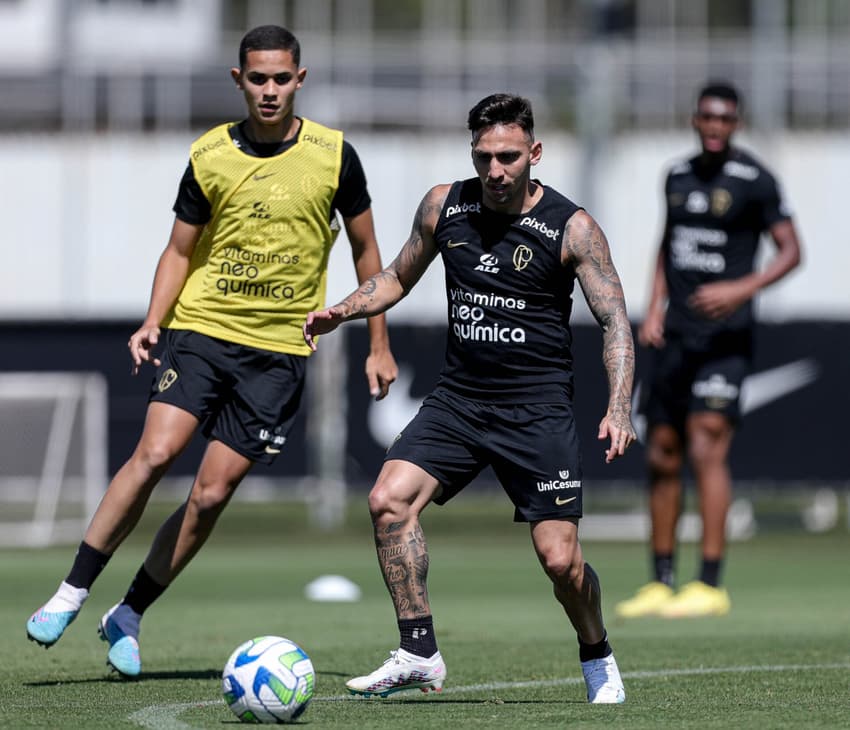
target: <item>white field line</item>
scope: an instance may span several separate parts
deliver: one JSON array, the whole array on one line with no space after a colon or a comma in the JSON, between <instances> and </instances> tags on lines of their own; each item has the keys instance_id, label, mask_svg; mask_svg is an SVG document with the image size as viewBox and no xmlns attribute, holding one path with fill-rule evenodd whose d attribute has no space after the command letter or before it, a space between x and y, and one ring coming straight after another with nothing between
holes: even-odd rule
<instances>
[{"instance_id":1,"label":"white field line","mask_svg":"<svg viewBox=\"0 0 850 730\"><path fill-rule=\"evenodd\" d=\"M683 676L767 672L786 672L812 670L850 670L850 663L826 663L819 664L757 665L717 667L702 667L624 672L622 676L624 680L633 679L637 680ZM220 699L150 706L139 710L129 715L127 719L142 727L154 730L192 730L192 726L178 719L179 715L190 709L222 704L224 700ZM583 677L569 677L547 680L535 680L511 682L498 682L448 687L441 692L440 696L487 691L575 685L583 683ZM313 698L313 702L366 701L365 699L346 695L318 696ZM377 699L373 701L393 701L388 698L384 700Z\"/></svg>"}]
</instances>

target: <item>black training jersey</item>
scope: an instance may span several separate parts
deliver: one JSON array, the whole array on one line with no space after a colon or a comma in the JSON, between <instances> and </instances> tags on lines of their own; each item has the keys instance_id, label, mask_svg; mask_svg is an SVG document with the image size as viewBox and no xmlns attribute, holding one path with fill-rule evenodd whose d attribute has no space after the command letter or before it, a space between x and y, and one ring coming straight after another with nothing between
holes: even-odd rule
<instances>
[{"instance_id":1,"label":"black training jersey","mask_svg":"<svg viewBox=\"0 0 850 730\"><path fill-rule=\"evenodd\" d=\"M572 367L570 318L575 272L561 263L561 249L566 223L580 207L546 185L540 201L528 212L517 216L498 213L483 207L481 182L474 178L452 184L435 230L435 238L444 263L449 325L445 363L439 384L469 398L515 402L550 402L572 397Z\"/></svg>"},{"instance_id":2,"label":"black training jersey","mask_svg":"<svg viewBox=\"0 0 850 730\"><path fill-rule=\"evenodd\" d=\"M753 323L752 302L748 302L725 320L708 320L688 307L688 297L702 284L722 280L737 279L752 272L760 235L774 224L789 217L776 181L767 169L746 152L733 148L728 158L718 166L706 167L699 156L673 166L666 179L665 191L667 206L666 233L664 245L665 272L669 294L666 329L682 337L694 347L707 347L718 333L749 330Z\"/></svg>"}]
</instances>

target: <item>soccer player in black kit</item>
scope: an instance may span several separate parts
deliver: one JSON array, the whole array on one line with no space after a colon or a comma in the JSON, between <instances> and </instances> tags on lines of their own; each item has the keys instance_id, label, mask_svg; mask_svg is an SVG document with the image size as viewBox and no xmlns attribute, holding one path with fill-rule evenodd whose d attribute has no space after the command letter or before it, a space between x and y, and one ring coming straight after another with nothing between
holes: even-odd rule
<instances>
[{"instance_id":1,"label":"soccer player in black kit","mask_svg":"<svg viewBox=\"0 0 850 730\"><path fill-rule=\"evenodd\" d=\"M731 601L721 582L726 518L731 498L731 480L727 458L739 412L740 387L750 368L753 344L753 298L757 292L786 275L800 263L800 244L774 176L750 154L729 144L739 122L738 92L728 84L711 84L700 91L692 122L703 148L699 155L672 166L665 184L667 214L646 318L637 332L640 343L652 349L652 373L644 409L647 420L647 453L649 472L653 580L615 608L619 617L657 615L669 618L726 615ZM682 470L686 454L696 482L703 527L700 570L697 579L674 591L674 556L677 524L682 502ZM760 271L755 270L754 262L761 235L765 230L776 245L776 256Z\"/></svg>"},{"instance_id":2,"label":"soccer player in black kit","mask_svg":"<svg viewBox=\"0 0 850 730\"><path fill-rule=\"evenodd\" d=\"M449 329L445 364L435 390L426 398L418 414L393 443L369 499L379 562L397 614L401 645L378 670L346 682L351 693L384 695L404 689L441 690L446 668L437 646L426 584L429 557L418 514L431 502L443 504L459 492L490 464L515 507L515 521L529 523L533 546L578 637L580 659L590 703L619 703L625 700L624 688L603 624L598 576L584 560L578 538L578 523L583 511L581 460L572 406L573 378L569 320L574 283L577 279L603 331L603 359L609 382L609 400L597 434L600 440L611 438L605 461L616 459L636 438L629 414L635 352L622 289L604 234L590 216L567 198L531 177L531 168L541 160L542 144L534 138L532 109L527 99L501 93L483 99L469 113L468 126L472 134L472 161L478 177L432 188L423 199L415 215L410 235L394 262L337 305L308 315L304 328L305 341L315 348L316 336L330 332L344 321L371 316L389 309L407 294L439 254L445 267Z\"/></svg>"}]
</instances>

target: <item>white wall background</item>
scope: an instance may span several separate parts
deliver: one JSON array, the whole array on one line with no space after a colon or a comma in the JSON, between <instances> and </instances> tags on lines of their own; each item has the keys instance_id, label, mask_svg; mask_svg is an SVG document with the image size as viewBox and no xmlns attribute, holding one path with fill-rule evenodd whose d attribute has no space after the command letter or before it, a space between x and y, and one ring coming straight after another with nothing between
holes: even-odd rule
<instances>
[{"instance_id":1,"label":"white wall background","mask_svg":"<svg viewBox=\"0 0 850 730\"><path fill-rule=\"evenodd\" d=\"M0 214L4 223L0 231L0 318L141 318L145 312L156 261L167 239L173 218L171 210L192 135L112 135L0 136ZM738 141L756 153L781 178L804 244L804 267L762 295L760 307L762 319L850 318L850 299L845 276L850 267L850 248L842 207L847 195L850 146L843 135L785 134L754 139L742 134ZM642 317L661 223L663 171L668 161L695 151L693 135L685 133L615 137L594 161L593 202L588 209L606 231L624 286L632 320ZM368 175L379 239L385 263L391 260L406 237L418 202L431 185L473 175L467 135L354 135L349 137L359 151ZM539 178L582 205L591 188L580 176L582 152L572 136L541 132L545 155L536 172ZM443 321L442 267L437 263L393 316L400 321ZM346 295L356 285L345 236L341 235L332 256L328 303ZM576 318L590 316L579 304Z\"/></svg>"}]
</instances>

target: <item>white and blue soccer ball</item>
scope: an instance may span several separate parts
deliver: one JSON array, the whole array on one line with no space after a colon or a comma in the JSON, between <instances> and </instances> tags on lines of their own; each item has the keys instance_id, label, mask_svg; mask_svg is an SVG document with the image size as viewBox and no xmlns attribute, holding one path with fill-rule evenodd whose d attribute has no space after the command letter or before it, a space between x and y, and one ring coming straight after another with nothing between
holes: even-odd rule
<instances>
[{"instance_id":1,"label":"white and blue soccer ball","mask_svg":"<svg viewBox=\"0 0 850 730\"><path fill-rule=\"evenodd\" d=\"M242 722L257 723L287 723L295 720L303 714L313 696L315 685L315 673L311 660L304 650L290 640L277 636L263 636L246 641L235 649L226 663L222 676L222 691L228 707Z\"/></svg>"}]
</instances>

